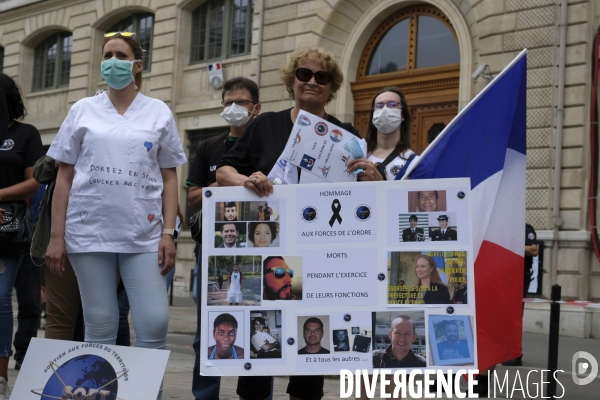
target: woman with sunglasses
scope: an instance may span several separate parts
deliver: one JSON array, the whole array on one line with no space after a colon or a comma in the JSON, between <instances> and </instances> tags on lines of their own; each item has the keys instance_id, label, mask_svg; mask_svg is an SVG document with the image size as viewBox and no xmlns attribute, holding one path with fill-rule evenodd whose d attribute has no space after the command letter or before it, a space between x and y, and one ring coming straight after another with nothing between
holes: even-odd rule
<instances>
[{"instance_id":1,"label":"woman with sunglasses","mask_svg":"<svg viewBox=\"0 0 600 400\"><path fill-rule=\"evenodd\" d=\"M284 149L300 110L316 115L338 126L343 126L342 122L325 112L325 107L335 96L343 81L343 74L333 55L324 49L316 48L303 48L293 52L288 63L280 69L280 75L291 98L294 102L293 108L277 112L262 113L251 122L231 150L225 154L217 167L217 180L220 186L243 186L261 196L268 196L274 189L268 175ZM323 376L292 376L287 391L291 399L316 400L323 398ZM237 393L243 400L262 400L269 397L272 377L239 377ZM345 130L354 131L351 126L344 125Z\"/></svg>"},{"instance_id":2,"label":"woman with sunglasses","mask_svg":"<svg viewBox=\"0 0 600 400\"><path fill-rule=\"evenodd\" d=\"M230 152L225 155L217 167L217 180L220 186L244 186L261 196L266 196L272 192L272 185L267 176L277 161L284 149L300 110L306 111L355 133L353 128L325 112L325 107L335 96L343 81L343 74L333 55L325 50L317 48L303 48L292 53L290 61L280 69L280 74L290 98L294 100L293 108L277 112L264 113L255 118Z\"/></svg>"},{"instance_id":3,"label":"woman with sunglasses","mask_svg":"<svg viewBox=\"0 0 600 400\"><path fill-rule=\"evenodd\" d=\"M185 163L186 159L172 112L162 101L147 97L138 92L142 85L142 48L130 32L106 34L102 47L101 75L109 86L108 91L78 101L71 108L48 152L49 156L60 162L52 206L51 238L46 254L47 267L54 273L62 275L64 259L67 255L77 276L84 313L86 342L115 344L119 320L117 292L113 289L119 273L124 284L131 307L137 347L165 349L169 314L165 276L175 265L174 234L178 204L178 193L176 167Z\"/></svg>"},{"instance_id":4,"label":"woman with sunglasses","mask_svg":"<svg viewBox=\"0 0 600 400\"><path fill-rule=\"evenodd\" d=\"M348 163L349 171L353 172L358 169L364 170L358 176L358 181L371 181L394 180L400 173L415 154L409 147L408 127L410 123L410 117L406 100L403 94L396 86L385 87L375 94L372 100L369 122L366 135L368 158L354 159Z\"/></svg>"},{"instance_id":5,"label":"woman with sunglasses","mask_svg":"<svg viewBox=\"0 0 600 400\"><path fill-rule=\"evenodd\" d=\"M279 228L278 223L274 222L249 222L248 227L249 233L248 238L252 244L252 247L270 247L273 242L277 237Z\"/></svg>"}]
</instances>

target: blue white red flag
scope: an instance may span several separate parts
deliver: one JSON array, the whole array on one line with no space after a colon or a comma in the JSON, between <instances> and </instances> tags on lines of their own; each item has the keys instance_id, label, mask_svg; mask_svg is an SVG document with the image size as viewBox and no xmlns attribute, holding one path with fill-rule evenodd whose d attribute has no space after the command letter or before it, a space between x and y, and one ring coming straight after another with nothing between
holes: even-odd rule
<instances>
[{"instance_id":1,"label":"blue white red flag","mask_svg":"<svg viewBox=\"0 0 600 400\"><path fill-rule=\"evenodd\" d=\"M409 167L403 179L423 179L471 177L471 197L474 253L475 257L475 287L479 370L483 371L495 364L521 356L522 320L522 300L525 230L526 155L526 59L527 49L523 51L456 116L440 134Z\"/></svg>"}]
</instances>

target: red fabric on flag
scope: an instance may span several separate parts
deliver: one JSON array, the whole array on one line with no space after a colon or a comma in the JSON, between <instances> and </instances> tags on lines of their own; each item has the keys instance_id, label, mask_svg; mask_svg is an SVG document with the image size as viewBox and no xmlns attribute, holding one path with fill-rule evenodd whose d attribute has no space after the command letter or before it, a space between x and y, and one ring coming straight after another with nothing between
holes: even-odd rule
<instances>
[{"instance_id":1,"label":"red fabric on flag","mask_svg":"<svg viewBox=\"0 0 600 400\"><path fill-rule=\"evenodd\" d=\"M522 330L522 299L524 258L494 243L484 240L475 263L475 284L478 289L476 293L477 343L479 351L478 358L480 373L492 367L499 362L519 357L521 356ZM501 332L497 332L500 327Z\"/></svg>"}]
</instances>

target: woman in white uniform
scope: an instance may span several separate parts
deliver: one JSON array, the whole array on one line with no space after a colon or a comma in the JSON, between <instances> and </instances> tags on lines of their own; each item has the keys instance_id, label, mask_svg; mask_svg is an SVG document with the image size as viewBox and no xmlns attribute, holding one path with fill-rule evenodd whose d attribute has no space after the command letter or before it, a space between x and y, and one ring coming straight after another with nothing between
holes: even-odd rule
<instances>
[{"instance_id":1,"label":"woman in white uniform","mask_svg":"<svg viewBox=\"0 0 600 400\"><path fill-rule=\"evenodd\" d=\"M233 266L233 271L230 273L228 281L229 281L229 286L226 298L227 302L231 305L241 303L243 299L242 290L242 286L243 274L238 269L238 265L236 262Z\"/></svg>"},{"instance_id":2,"label":"woman in white uniform","mask_svg":"<svg viewBox=\"0 0 600 400\"><path fill-rule=\"evenodd\" d=\"M162 349L166 346L168 307L165 276L175 265L175 245L173 237L177 211L177 182L176 167L187 162L171 110L163 102L137 93L142 83L142 49L132 33L106 33L102 49L103 59L101 72L109 87L108 91L79 101L72 106L48 152L48 156L60 161L53 202L51 237L46 256L47 267L54 273L62 274L64 257L68 256L77 276L84 312L86 342L115 344L119 314L115 287L118 271L123 280L131 306L137 347Z\"/></svg>"},{"instance_id":3,"label":"woman in white uniform","mask_svg":"<svg viewBox=\"0 0 600 400\"><path fill-rule=\"evenodd\" d=\"M368 157L353 160L348 163L349 171L353 172L359 168L363 170L358 176L358 181L371 181L394 180L411 157L415 154L409 147L408 127L410 123L410 116L406 100L402 92L397 87L388 86L376 93L372 100L370 117L366 136ZM381 164L379 168L376 167Z\"/></svg>"}]
</instances>

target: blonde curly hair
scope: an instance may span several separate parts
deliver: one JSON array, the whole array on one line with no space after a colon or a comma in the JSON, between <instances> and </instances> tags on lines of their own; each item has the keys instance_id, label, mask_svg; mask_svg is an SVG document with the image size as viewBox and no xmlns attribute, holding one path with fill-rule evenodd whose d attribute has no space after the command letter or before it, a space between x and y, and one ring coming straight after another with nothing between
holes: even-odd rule
<instances>
[{"instance_id":1,"label":"blonde curly hair","mask_svg":"<svg viewBox=\"0 0 600 400\"><path fill-rule=\"evenodd\" d=\"M333 54L321 48L304 48L294 51L291 55L290 61L280 69L280 73L282 80L291 99L294 99L293 86L296 78L295 74L299 64L307 59L319 61L324 64L327 71L332 75L331 86L331 94L326 103L328 103L335 98L335 94L341 87L343 80L343 72L337 63Z\"/></svg>"}]
</instances>

